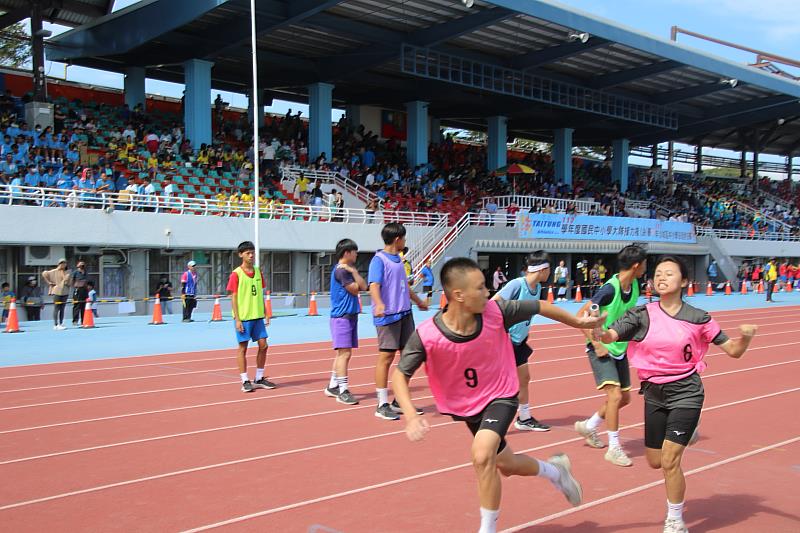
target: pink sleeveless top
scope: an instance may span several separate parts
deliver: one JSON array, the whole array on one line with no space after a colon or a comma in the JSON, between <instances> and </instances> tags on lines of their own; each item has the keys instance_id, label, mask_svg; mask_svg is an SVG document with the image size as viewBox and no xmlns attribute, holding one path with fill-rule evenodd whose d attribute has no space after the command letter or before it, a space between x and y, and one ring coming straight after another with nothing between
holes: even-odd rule
<instances>
[{"instance_id":1,"label":"pink sleeveless top","mask_svg":"<svg viewBox=\"0 0 800 533\"><path fill-rule=\"evenodd\" d=\"M426 371L439 413L466 417L480 413L493 399L517 396L519 386L513 350L500 309L495 301L488 301L482 316L482 329L477 338L467 342L454 342L446 338L430 317L416 329L426 351Z\"/></svg>"},{"instance_id":2,"label":"pink sleeveless top","mask_svg":"<svg viewBox=\"0 0 800 533\"><path fill-rule=\"evenodd\" d=\"M707 365L703 360L710 344L721 331L719 324L712 319L705 323L697 324L673 318L660 308L659 301L645 305L649 318L649 327L645 338L639 342L633 341L629 343L627 353L630 365L636 368L640 380L660 384L678 381L696 372L700 373L704 371Z\"/></svg>"}]
</instances>

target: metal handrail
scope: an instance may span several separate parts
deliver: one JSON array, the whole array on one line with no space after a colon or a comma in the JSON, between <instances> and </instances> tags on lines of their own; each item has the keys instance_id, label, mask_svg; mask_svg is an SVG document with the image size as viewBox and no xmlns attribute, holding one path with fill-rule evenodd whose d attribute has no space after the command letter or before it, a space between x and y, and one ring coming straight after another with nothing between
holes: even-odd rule
<instances>
[{"instance_id":1,"label":"metal handrail","mask_svg":"<svg viewBox=\"0 0 800 533\"><path fill-rule=\"evenodd\" d=\"M762 232L742 230L731 230L710 228L708 227L696 226L695 231L697 236L712 236L721 239L734 239L757 240L779 241L800 242L800 235L794 235L787 232Z\"/></svg>"},{"instance_id":2,"label":"metal handrail","mask_svg":"<svg viewBox=\"0 0 800 533\"><path fill-rule=\"evenodd\" d=\"M351 179L347 178L336 172L312 169L296 166L284 166L280 167L281 177L281 183L291 184L292 189L297 178L301 174L313 181L319 180L323 183L333 184L349 193L365 203L367 203L372 200L376 200L379 206L382 205L383 200L367 188Z\"/></svg>"},{"instance_id":3,"label":"metal handrail","mask_svg":"<svg viewBox=\"0 0 800 533\"><path fill-rule=\"evenodd\" d=\"M27 205L48 208L73 208L104 209L109 212L120 211L138 211L184 215L252 218L254 213L253 202L232 202L228 199L218 200L124 193L111 193L72 189L71 190L10 185L0 185L0 205ZM449 215L445 213L398 211L383 211L369 212L365 209L339 208L293 204L278 204L272 202L259 205L260 218L276 220L334 222L377 224L396 222L409 225L428 226L446 225Z\"/></svg>"},{"instance_id":4,"label":"metal handrail","mask_svg":"<svg viewBox=\"0 0 800 533\"><path fill-rule=\"evenodd\" d=\"M566 212L569 207L574 207L575 211L581 213L590 213L599 209L599 203L593 200L580 200L556 198L532 196L512 195L503 195L497 196L485 197L481 199L481 204L484 208L490 201L494 201L499 208L507 208L513 204L522 209L528 209L548 207L552 207L558 211Z\"/></svg>"}]
</instances>

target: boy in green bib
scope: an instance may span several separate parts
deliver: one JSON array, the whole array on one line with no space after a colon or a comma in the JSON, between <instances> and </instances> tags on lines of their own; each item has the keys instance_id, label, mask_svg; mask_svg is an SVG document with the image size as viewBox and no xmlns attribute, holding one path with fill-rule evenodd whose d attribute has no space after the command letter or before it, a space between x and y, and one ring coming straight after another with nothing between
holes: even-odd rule
<instances>
[{"instance_id":1,"label":"boy in green bib","mask_svg":"<svg viewBox=\"0 0 800 533\"><path fill-rule=\"evenodd\" d=\"M252 392L255 388L272 389L277 386L265 377L264 372L267 350L267 334L266 327L270 321L265 312L263 292L264 288L262 272L254 267L255 247L251 241L245 241L238 246L237 251L243 263L232 272L227 285L227 292L231 295L232 309L238 346L237 360L242 383L242 391L246 393ZM250 381L248 376L246 354L248 345L250 340L257 342L258 348L256 363L257 368L254 382Z\"/></svg>"},{"instance_id":2,"label":"boy in green bib","mask_svg":"<svg viewBox=\"0 0 800 533\"><path fill-rule=\"evenodd\" d=\"M630 403L630 390L631 386L629 364L626 356L627 342L616 342L608 344L592 340L591 332L585 331L587 341L586 350L596 383L597 389L605 392L606 398L600 409L589 418L575 423L575 430L586 439L587 444L594 448L602 448L606 445L597 437L597 429L602 420L606 421L609 444L609 448L605 455L606 460L618 466L632 466L632 462L621 446L619 439L619 410ZM607 313L606 328L624 315L627 310L636 306L639 298L639 279L646 271L646 253L640 246L630 245L622 249L616 257L620 271L609 279L578 312L576 316L583 316L593 304L599 305L599 314Z\"/></svg>"}]
</instances>

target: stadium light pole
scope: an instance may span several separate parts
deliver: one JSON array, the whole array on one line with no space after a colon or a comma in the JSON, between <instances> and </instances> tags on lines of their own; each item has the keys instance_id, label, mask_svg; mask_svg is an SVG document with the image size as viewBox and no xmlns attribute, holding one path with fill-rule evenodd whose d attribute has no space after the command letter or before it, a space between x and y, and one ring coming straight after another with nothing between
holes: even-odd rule
<instances>
[{"instance_id":1,"label":"stadium light pole","mask_svg":"<svg viewBox=\"0 0 800 533\"><path fill-rule=\"evenodd\" d=\"M253 163L254 207L254 234L255 256L255 267L260 269L259 215L260 215L259 200L259 181L260 177L259 162L259 134L258 130L259 118L255 114L259 113L258 98L257 50L256 43L256 11L255 0L250 0L251 32L252 62L252 81L253 85L251 94L253 109L253 141L254 159Z\"/></svg>"}]
</instances>

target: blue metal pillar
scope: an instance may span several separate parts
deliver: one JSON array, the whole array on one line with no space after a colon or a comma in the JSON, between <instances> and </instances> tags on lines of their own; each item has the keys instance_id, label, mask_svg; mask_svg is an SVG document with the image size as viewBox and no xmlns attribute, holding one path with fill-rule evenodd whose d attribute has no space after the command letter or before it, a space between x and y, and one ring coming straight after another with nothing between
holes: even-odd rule
<instances>
[{"instance_id":1,"label":"blue metal pillar","mask_svg":"<svg viewBox=\"0 0 800 533\"><path fill-rule=\"evenodd\" d=\"M492 116L487 119L488 123L487 156L487 170L491 172L501 167L506 166L507 160L507 117L503 116Z\"/></svg>"},{"instance_id":2,"label":"blue metal pillar","mask_svg":"<svg viewBox=\"0 0 800 533\"><path fill-rule=\"evenodd\" d=\"M438 145L442 142L441 126L441 119L434 117L430 117L430 140L431 144Z\"/></svg>"},{"instance_id":3,"label":"blue metal pillar","mask_svg":"<svg viewBox=\"0 0 800 533\"><path fill-rule=\"evenodd\" d=\"M568 185L572 185L572 141L574 128L562 128L554 131L553 156L555 176L556 182L562 182Z\"/></svg>"},{"instance_id":4,"label":"blue metal pillar","mask_svg":"<svg viewBox=\"0 0 800 533\"><path fill-rule=\"evenodd\" d=\"M146 102L145 85L145 69L138 67L130 67L125 69L124 86L124 101L132 111L136 105L141 104L144 106Z\"/></svg>"},{"instance_id":5,"label":"blue metal pillar","mask_svg":"<svg viewBox=\"0 0 800 533\"><path fill-rule=\"evenodd\" d=\"M210 145L212 141L211 100L211 69L214 63L204 60L193 59L184 62L185 90L185 103L184 107L185 125L185 136L190 140L193 149L199 149L202 144Z\"/></svg>"},{"instance_id":6,"label":"blue metal pillar","mask_svg":"<svg viewBox=\"0 0 800 533\"><path fill-rule=\"evenodd\" d=\"M309 161L315 160L324 153L328 162L332 159L332 95L334 85L320 82L308 85L309 105Z\"/></svg>"},{"instance_id":7,"label":"blue metal pillar","mask_svg":"<svg viewBox=\"0 0 800 533\"><path fill-rule=\"evenodd\" d=\"M613 143L612 176L612 182L619 182L619 191L623 193L628 190L628 183L629 175L628 162L630 151L630 141L627 139L615 139Z\"/></svg>"},{"instance_id":8,"label":"blue metal pillar","mask_svg":"<svg viewBox=\"0 0 800 533\"><path fill-rule=\"evenodd\" d=\"M428 103L420 101L406 102L407 116L407 161L412 167L427 164L428 160L428 130L429 126L427 113Z\"/></svg>"}]
</instances>

